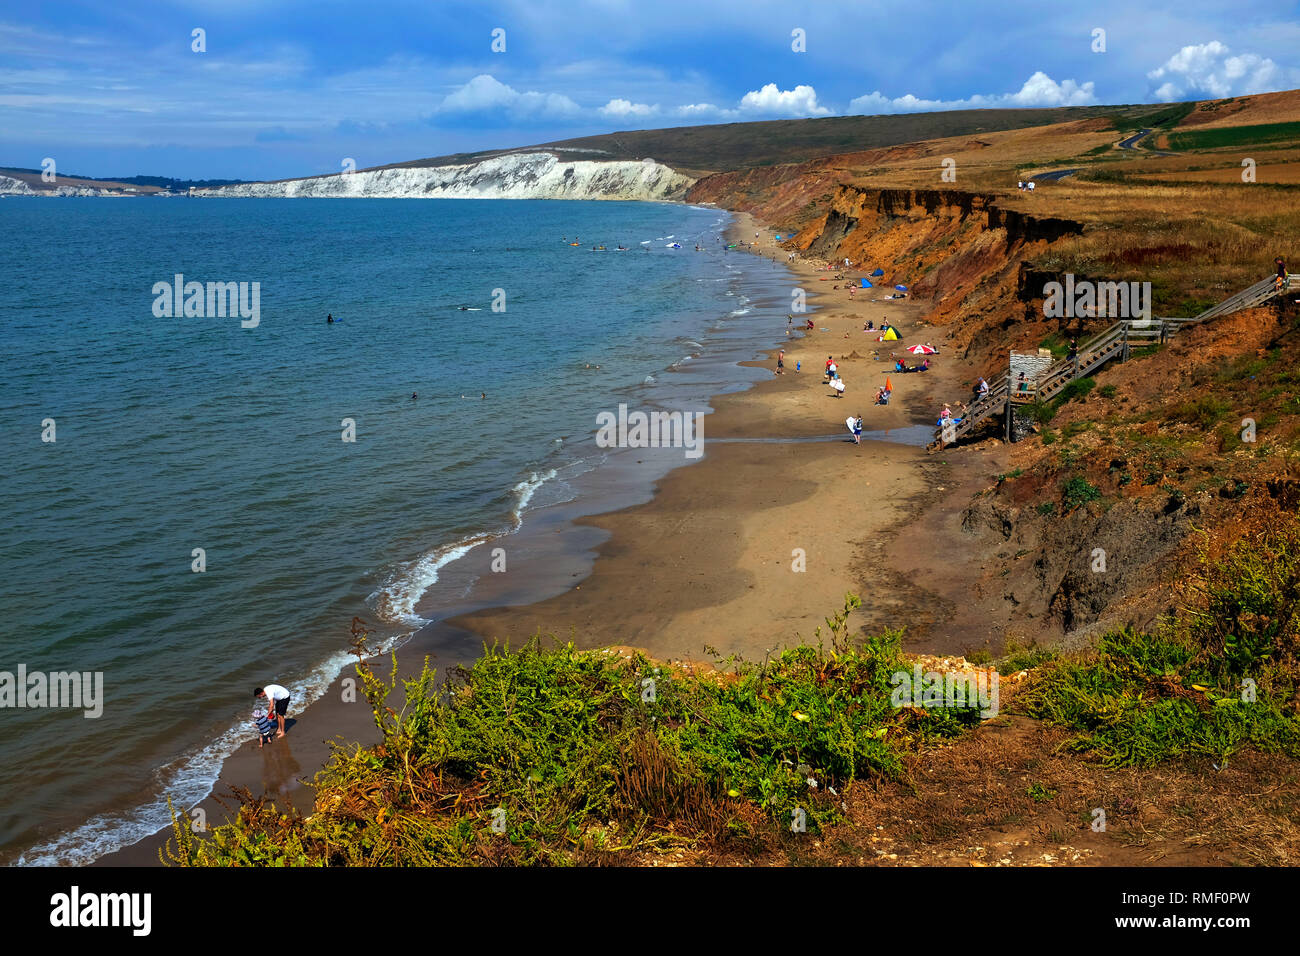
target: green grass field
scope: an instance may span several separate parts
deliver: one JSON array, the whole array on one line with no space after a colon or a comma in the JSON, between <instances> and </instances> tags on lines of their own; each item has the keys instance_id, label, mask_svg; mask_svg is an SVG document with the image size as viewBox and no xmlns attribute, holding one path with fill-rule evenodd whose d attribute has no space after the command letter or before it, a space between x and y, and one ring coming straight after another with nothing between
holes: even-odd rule
<instances>
[{"instance_id":1,"label":"green grass field","mask_svg":"<svg viewBox=\"0 0 1300 956\"><path fill-rule=\"evenodd\" d=\"M1300 140L1300 121L1177 132L1169 134L1170 148L1176 151L1183 151L1267 144Z\"/></svg>"}]
</instances>

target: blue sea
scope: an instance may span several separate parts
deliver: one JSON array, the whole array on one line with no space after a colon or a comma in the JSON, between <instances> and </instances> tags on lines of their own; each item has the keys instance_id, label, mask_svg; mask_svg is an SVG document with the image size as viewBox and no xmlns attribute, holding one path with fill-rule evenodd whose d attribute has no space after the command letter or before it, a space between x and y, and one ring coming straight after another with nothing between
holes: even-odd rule
<instances>
[{"instance_id":1,"label":"blue sea","mask_svg":"<svg viewBox=\"0 0 1300 956\"><path fill-rule=\"evenodd\" d=\"M273 680L289 687L299 703L320 695L348 662L348 623L357 615L377 625L379 642L392 647L440 614L440 593L469 549L519 533L539 510L569 501L580 511L585 490L628 478L594 442L598 412L633 407L704 408L707 397L771 375L736 364L783 340L791 278L771 261L724 250L725 212L670 204L566 201L66 199L9 199L0 202L0 224L12 251L0 261L5 483L0 585L8 625L0 633L0 670L103 672L104 704L98 720L71 709L0 709L0 856L25 862L87 862L167 824L166 796L185 808L208 793L224 757L249 738L250 688ZM166 316L154 287L180 274L185 282L257 283L259 311L255 328L236 315ZM474 590L474 575L456 576L457 601Z\"/></svg>"}]
</instances>

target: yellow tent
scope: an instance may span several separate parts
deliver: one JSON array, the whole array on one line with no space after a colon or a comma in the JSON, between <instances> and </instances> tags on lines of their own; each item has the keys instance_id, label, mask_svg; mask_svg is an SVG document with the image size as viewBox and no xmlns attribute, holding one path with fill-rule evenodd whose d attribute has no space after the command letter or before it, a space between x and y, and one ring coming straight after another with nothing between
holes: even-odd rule
<instances>
[{"instance_id":1,"label":"yellow tent","mask_svg":"<svg viewBox=\"0 0 1300 956\"><path fill-rule=\"evenodd\" d=\"M899 339L899 337L891 325L886 331L882 338L883 341L895 341Z\"/></svg>"}]
</instances>

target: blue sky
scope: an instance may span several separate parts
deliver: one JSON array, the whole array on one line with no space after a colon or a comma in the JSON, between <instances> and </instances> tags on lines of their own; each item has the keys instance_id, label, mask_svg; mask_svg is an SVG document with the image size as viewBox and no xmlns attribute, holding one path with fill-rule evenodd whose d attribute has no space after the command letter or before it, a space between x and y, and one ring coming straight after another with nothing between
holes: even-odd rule
<instances>
[{"instance_id":1,"label":"blue sky","mask_svg":"<svg viewBox=\"0 0 1300 956\"><path fill-rule=\"evenodd\" d=\"M1126 0L1032 4L1003 2L702 2L602 0L507 2L351 2L238 0L119 3L26 4L0 11L0 165L34 168L53 156L61 173L267 179L339 171L347 157L359 168L460 151L521 145L600 132L787 117L881 113L988 106L1044 106L1204 99L1300 87L1300 17L1295 2L1183 0L1136 9ZM495 29L504 30L505 52L492 51ZM193 51L195 29L204 30L205 52ZM1096 29L1105 30L1105 52L1094 52ZM794 30L803 30L805 52L795 52Z\"/></svg>"}]
</instances>

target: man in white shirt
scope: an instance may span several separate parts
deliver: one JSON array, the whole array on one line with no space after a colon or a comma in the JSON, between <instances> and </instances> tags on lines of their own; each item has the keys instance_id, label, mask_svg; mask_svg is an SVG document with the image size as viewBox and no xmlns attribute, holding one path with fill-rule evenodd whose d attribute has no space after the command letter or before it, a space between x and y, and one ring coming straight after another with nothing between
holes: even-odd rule
<instances>
[{"instance_id":1,"label":"man in white shirt","mask_svg":"<svg viewBox=\"0 0 1300 956\"><path fill-rule=\"evenodd\" d=\"M274 718L277 723L276 739L285 736L285 718L290 698L290 692L282 686L277 684L268 684L263 687L255 688L254 697L259 700L268 699L267 719Z\"/></svg>"}]
</instances>

